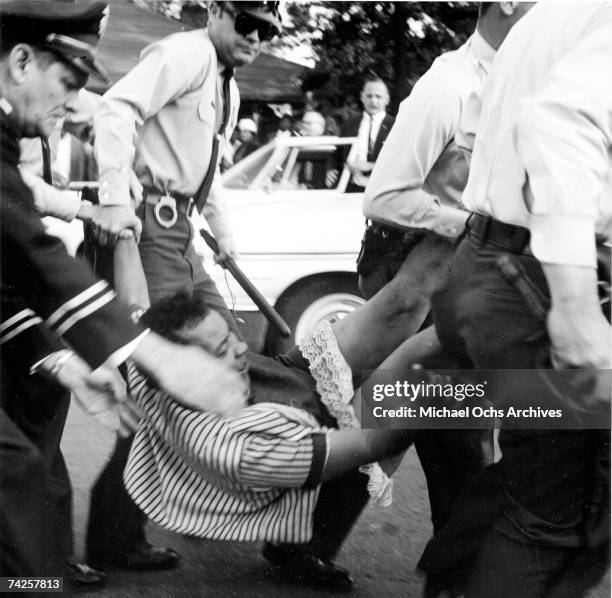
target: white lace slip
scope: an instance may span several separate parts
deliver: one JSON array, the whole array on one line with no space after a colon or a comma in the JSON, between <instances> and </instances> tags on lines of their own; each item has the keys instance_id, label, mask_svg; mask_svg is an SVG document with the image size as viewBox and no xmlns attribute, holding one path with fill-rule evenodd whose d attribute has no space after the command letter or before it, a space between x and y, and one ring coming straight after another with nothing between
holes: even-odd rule
<instances>
[{"instance_id":1,"label":"white lace slip","mask_svg":"<svg viewBox=\"0 0 612 598\"><path fill-rule=\"evenodd\" d=\"M299 341L298 346L302 354L309 362L309 370L316 383L316 389L329 412L336 420L340 429L351 429L360 428L360 424L356 416L351 401L354 395L351 370L340 351L330 323L324 320L314 329L312 333ZM378 463L370 463L358 469L369 477L367 488L369 495L376 499L378 505L385 507L392 503L392 489L393 483L383 471Z\"/></svg>"}]
</instances>

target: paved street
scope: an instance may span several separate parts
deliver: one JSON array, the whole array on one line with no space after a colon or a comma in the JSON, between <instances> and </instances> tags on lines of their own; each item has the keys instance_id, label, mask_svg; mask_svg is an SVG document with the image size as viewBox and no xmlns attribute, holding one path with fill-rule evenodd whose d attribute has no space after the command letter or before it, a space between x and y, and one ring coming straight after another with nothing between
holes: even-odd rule
<instances>
[{"instance_id":1,"label":"paved street","mask_svg":"<svg viewBox=\"0 0 612 598\"><path fill-rule=\"evenodd\" d=\"M272 576L258 545L205 541L180 537L152 526L149 535L153 543L174 547L185 557L178 571L142 573L111 572L107 588L93 592L78 592L84 598L189 598L193 597L220 598L244 597L255 598L322 598L333 594L308 590L284 583ZM353 571L359 585L351 595L355 598L387 597L418 598L423 584L414 571L419 555L431 531L425 482L414 451L410 451L395 476L395 503L385 510L370 505L342 551L337 563ZM64 440L64 449L73 480L75 509L75 529L78 554L82 554L84 526L88 504L89 488L112 448L113 438L74 407L71 412ZM611 595L609 575L605 583L590 598L606 598Z\"/></svg>"}]
</instances>

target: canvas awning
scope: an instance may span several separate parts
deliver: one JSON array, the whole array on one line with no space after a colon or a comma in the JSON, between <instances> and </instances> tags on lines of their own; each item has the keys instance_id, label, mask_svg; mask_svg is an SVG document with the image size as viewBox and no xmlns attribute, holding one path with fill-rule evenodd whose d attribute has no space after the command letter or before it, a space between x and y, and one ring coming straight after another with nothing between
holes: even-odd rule
<instances>
[{"instance_id":1,"label":"canvas awning","mask_svg":"<svg viewBox=\"0 0 612 598\"><path fill-rule=\"evenodd\" d=\"M186 30L190 27L130 3L125 0L110 0L110 17L107 29L99 46L98 56L108 71L113 84L137 63L141 50L150 43L177 31ZM304 96L301 88L302 76L311 69L269 54L262 53L253 63L236 71L236 78L243 101L272 103L299 102ZM99 93L106 91L98 82L90 81L88 88Z\"/></svg>"}]
</instances>

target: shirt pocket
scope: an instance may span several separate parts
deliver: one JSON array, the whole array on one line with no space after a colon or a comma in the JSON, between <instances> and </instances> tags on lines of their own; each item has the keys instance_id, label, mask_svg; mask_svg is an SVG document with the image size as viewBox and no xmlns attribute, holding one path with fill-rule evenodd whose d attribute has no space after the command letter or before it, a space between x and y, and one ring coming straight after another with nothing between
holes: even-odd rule
<instances>
[{"instance_id":1,"label":"shirt pocket","mask_svg":"<svg viewBox=\"0 0 612 598\"><path fill-rule=\"evenodd\" d=\"M198 119L212 129L215 125L216 119L216 109L214 101L211 101L210 98L205 98L198 103L197 110Z\"/></svg>"}]
</instances>

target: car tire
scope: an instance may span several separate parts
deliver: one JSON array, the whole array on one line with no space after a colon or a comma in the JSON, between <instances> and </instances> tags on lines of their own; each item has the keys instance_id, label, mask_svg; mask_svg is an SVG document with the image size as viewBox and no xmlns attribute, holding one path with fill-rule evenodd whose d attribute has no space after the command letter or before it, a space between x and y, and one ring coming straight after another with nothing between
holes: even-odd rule
<instances>
[{"instance_id":1,"label":"car tire","mask_svg":"<svg viewBox=\"0 0 612 598\"><path fill-rule=\"evenodd\" d=\"M273 356L284 353L290 349L322 320L342 317L365 302L360 293L358 288L356 275L346 274L313 277L297 284L283 294L277 303L276 308L293 332L289 338L284 338L273 329L269 331L266 354Z\"/></svg>"}]
</instances>

